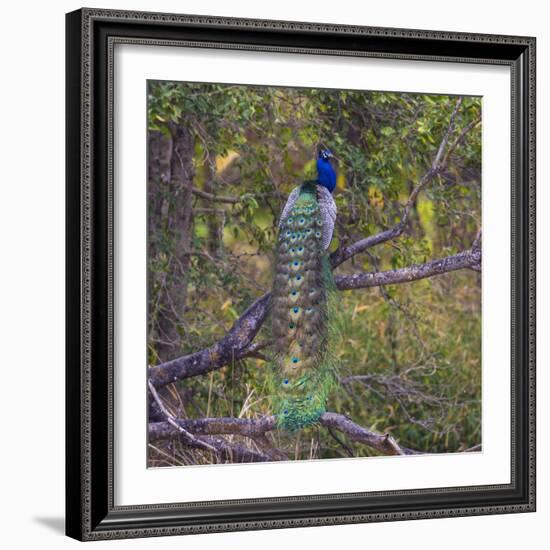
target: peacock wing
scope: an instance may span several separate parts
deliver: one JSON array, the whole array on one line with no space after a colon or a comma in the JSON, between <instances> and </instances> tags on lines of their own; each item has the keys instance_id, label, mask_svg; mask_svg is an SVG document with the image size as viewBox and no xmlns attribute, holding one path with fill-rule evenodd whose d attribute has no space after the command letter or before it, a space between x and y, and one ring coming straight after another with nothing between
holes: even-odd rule
<instances>
[{"instance_id":1,"label":"peacock wing","mask_svg":"<svg viewBox=\"0 0 550 550\"><path fill-rule=\"evenodd\" d=\"M318 201L320 213L322 221L322 245L324 249L328 248L332 239L336 218L337 210L336 204L330 191L325 186L318 186L317 192L318 194Z\"/></svg>"},{"instance_id":2,"label":"peacock wing","mask_svg":"<svg viewBox=\"0 0 550 550\"><path fill-rule=\"evenodd\" d=\"M279 227L280 229L289 216L300 194L301 186L298 186L290 193L286 203L282 211L279 221Z\"/></svg>"}]
</instances>

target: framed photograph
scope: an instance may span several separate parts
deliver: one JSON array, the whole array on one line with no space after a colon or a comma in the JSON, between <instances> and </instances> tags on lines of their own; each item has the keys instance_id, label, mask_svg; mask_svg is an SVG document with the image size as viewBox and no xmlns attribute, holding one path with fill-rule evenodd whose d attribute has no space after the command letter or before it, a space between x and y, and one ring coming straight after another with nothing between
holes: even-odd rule
<instances>
[{"instance_id":1,"label":"framed photograph","mask_svg":"<svg viewBox=\"0 0 550 550\"><path fill-rule=\"evenodd\" d=\"M88 9L67 14L67 536L91 540L535 511L535 38Z\"/></svg>"}]
</instances>

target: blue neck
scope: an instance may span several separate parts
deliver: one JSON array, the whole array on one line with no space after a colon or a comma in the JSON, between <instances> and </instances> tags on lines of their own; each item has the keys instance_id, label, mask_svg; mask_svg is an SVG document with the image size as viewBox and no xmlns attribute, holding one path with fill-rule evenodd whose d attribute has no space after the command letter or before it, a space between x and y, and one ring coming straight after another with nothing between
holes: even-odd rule
<instances>
[{"instance_id":1,"label":"blue neck","mask_svg":"<svg viewBox=\"0 0 550 550\"><path fill-rule=\"evenodd\" d=\"M336 186L336 173L328 159L320 158L317 161L317 172L318 176L317 180L318 184L325 187L332 193Z\"/></svg>"}]
</instances>

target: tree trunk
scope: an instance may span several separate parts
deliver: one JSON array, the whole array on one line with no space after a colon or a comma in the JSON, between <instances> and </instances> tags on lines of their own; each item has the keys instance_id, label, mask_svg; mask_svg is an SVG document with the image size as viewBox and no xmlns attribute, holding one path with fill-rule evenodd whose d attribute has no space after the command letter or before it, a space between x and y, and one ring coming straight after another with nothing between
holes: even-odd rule
<instances>
[{"instance_id":1,"label":"tree trunk","mask_svg":"<svg viewBox=\"0 0 550 550\"><path fill-rule=\"evenodd\" d=\"M171 140L152 131L149 146L150 163L149 168L149 236L160 235L157 240L149 239L150 338L157 360L166 361L179 354L182 349L182 338L184 331L184 316L187 294L187 275L192 245L193 212L192 199L194 139L188 127L183 124L172 124L170 128L171 132Z\"/></svg>"}]
</instances>

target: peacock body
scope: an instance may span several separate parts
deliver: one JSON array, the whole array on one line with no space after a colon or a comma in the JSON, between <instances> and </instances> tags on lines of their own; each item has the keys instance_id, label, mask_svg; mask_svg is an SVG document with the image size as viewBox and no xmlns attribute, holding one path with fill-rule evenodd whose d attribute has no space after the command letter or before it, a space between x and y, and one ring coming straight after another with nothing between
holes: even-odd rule
<instances>
[{"instance_id":1,"label":"peacock body","mask_svg":"<svg viewBox=\"0 0 550 550\"><path fill-rule=\"evenodd\" d=\"M318 164L318 179L307 181L292 191L280 217L275 272L272 293L271 327L274 344L274 353L271 374L273 408L280 428L294 431L312 424L325 412L327 399L335 378L336 361L332 352L336 330L332 321L336 306L336 289L326 250L331 242L336 215L336 206L331 193L335 186L336 176L328 160L332 154L326 150L320 153Z\"/></svg>"}]
</instances>

